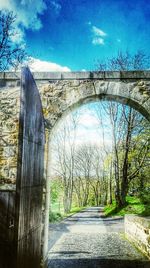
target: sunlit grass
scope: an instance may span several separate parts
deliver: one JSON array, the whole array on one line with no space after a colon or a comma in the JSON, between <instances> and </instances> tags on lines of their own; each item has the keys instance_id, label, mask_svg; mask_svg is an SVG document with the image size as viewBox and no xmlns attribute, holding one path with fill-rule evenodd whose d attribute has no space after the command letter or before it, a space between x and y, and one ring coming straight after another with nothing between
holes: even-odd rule
<instances>
[{"instance_id":1,"label":"sunlit grass","mask_svg":"<svg viewBox=\"0 0 150 268\"><path fill-rule=\"evenodd\" d=\"M81 207L73 206L69 213L64 213L63 204L59 203L52 203L51 205L51 209L49 215L49 221L52 222L58 222L65 218L70 216L78 212L79 212L85 208L87 207Z\"/></svg>"},{"instance_id":2,"label":"sunlit grass","mask_svg":"<svg viewBox=\"0 0 150 268\"><path fill-rule=\"evenodd\" d=\"M126 204L123 208L118 208L116 207L116 203L114 200L113 204L105 206L104 211L105 216L116 216L114 215L120 216L124 216L126 214L134 214L142 216L150 216L150 203L149 201L145 202L140 198L133 196L128 196L126 199L127 203Z\"/></svg>"},{"instance_id":3,"label":"sunlit grass","mask_svg":"<svg viewBox=\"0 0 150 268\"><path fill-rule=\"evenodd\" d=\"M69 213L63 215L66 216L70 216L76 213L81 211L87 207L73 207Z\"/></svg>"}]
</instances>

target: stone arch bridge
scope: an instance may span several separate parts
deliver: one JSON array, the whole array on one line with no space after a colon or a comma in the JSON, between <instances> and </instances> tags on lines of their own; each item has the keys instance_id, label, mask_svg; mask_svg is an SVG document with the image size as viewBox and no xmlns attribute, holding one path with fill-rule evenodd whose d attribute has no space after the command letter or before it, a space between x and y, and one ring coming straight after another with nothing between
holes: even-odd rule
<instances>
[{"instance_id":1,"label":"stone arch bridge","mask_svg":"<svg viewBox=\"0 0 150 268\"><path fill-rule=\"evenodd\" d=\"M53 73L33 73L42 101L42 105L46 128L50 131L55 129L55 127L63 115L75 108L87 102L103 100L112 100L129 105L137 110L150 121L150 71L128 71L124 72L81 72ZM1 163L0 174L2 178L6 178L15 181L17 148L19 115L20 99L20 74L18 73L6 72L8 73L0 73L0 126L1 143L0 159Z\"/></svg>"},{"instance_id":2,"label":"stone arch bridge","mask_svg":"<svg viewBox=\"0 0 150 268\"><path fill-rule=\"evenodd\" d=\"M127 71L123 72L79 72L57 73L34 73L33 87L35 88L34 79L40 93L46 133L45 158L45 175L49 178L49 143L50 135L63 115L86 102L104 100L112 100L129 105L134 108L150 121L150 71ZM18 142L19 119L20 101L20 74L8 72L6 73L0 73L0 115L1 119L0 124L0 135L1 139L0 158L0 170L1 186L5 183L9 187L0 191L0 204L1 208L0 213L0 231L3 230L1 240L5 243L7 248L15 246L17 249L18 245L15 238L16 234L14 230L14 225L16 214L16 208L14 200L16 197L16 178ZM29 261L34 255L35 261L40 260L41 240L39 230L36 236L37 229L35 229L31 246L24 249L22 245L30 243L28 238L31 228L26 236L22 236L21 245L19 245L19 251L21 256L19 261L28 256L28 261L23 263L21 267L25 268L29 267ZM43 255L46 256L47 251L48 213L47 209L44 227L44 236ZM26 226L36 216L31 213L28 217L21 214L17 215L18 219L23 218L22 226ZM32 101L28 100L28 109L31 102L34 108L35 115L37 110L36 102L38 93L32 95ZM49 189L48 178L46 184L47 193L46 198L46 203L48 204ZM27 81L28 92L29 98L32 85ZM35 200L36 200L38 191L34 188ZM39 204L37 212L41 213L41 208ZM22 207L27 207L26 203L22 203ZM32 78L29 73L27 80ZM38 246L33 243L38 240ZM39 263L35 262L37 268L39 267ZM22 87L24 87L24 80L22 80ZM34 204L34 197L30 200ZM41 221L38 229L41 230ZM25 209L28 215L28 208ZM29 196L27 191L26 196ZM35 265L32 262L32 267ZM31 130L31 136L33 135Z\"/></svg>"},{"instance_id":3,"label":"stone arch bridge","mask_svg":"<svg viewBox=\"0 0 150 268\"><path fill-rule=\"evenodd\" d=\"M49 73L35 73L34 77L41 94L43 109L45 118L49 124L49 128L52 128L62 115L70 110L83 104L90 101L108 100L112 100L129 105L133 107L149 120L150 120L150 71L144 72L139 71L135 72L127 71L129 72L87 72Z\"/></svg>"}]
</instances>

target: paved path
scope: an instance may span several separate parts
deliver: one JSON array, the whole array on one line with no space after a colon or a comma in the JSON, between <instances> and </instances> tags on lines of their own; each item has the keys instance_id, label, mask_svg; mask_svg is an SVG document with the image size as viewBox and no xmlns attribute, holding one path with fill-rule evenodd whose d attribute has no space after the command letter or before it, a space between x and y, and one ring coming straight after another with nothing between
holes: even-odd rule
<instances>
[{"instance_id":1,"label":"paved path","mask_svg":"<svg viewBox=\"0 0 150 268\"><path fill-rule=\"evenodd\" d=\"M104 218L101 207L93 207L84 210L70 217L58 224L50 224L49 241L49 255L48 268L112 268L140 268L150 268L150 262L138 251L124 238L124 222L123 218L119 217L111 218Z\"/></svg>"}]
</instances>

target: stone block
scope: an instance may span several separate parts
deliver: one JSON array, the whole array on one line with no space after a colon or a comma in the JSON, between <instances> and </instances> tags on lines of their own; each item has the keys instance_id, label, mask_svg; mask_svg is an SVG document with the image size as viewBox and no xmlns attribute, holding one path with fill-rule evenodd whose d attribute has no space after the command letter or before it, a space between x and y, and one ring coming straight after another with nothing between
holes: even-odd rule
<instances>
[{"instance_id":1,"label":"stone block","mask_svg":"<svg viewBox=\"0 0 150 268\"><path fill-rule=\"evenodd\" d=\"M150 238L149 234L150 230L150 217L141 217L134 215L126 215L125 218L125 233L128 239L135 243L136 246L146 255L150 258Z\"/></svg>"}]
</instances>

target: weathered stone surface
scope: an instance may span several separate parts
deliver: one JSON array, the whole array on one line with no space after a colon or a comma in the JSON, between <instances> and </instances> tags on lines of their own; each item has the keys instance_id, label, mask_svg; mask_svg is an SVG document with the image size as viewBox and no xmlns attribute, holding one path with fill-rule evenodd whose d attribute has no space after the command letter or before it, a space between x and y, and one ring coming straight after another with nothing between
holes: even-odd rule
<instances>
[{"instance_id":1,"label":"weathered stone surface","mask_svg":"<svg viewBox=\"0 0 150 268\"><path fill-rule=\"evenodd\" d=\"M135 243L138 248L144 253L148 256L149 260L150 258L150 217L140 217L133 215L126 215L125 218L125 232L128 239Z\"/></svg>"},{"instance_id":2,"label":"weathered stone surface","mask_svg":"<svg viewBox=\"0 0 150 268\"><path fill-rule=\"evenodd\" d=\"M136 109L150 120L150 71L145 72L89 72L55 73L33 73L42 99L43 112L45 118L46 126L52 130L62 116L66 113L86 102L103 99L114 100L131 106ZM18 140L17 142L18 134L18 123L20 102L19 104L20 96L20 73L7 73L0 73L0 128L0 139L1 144L0 153L0 177L4 179L14 179L16 176L16 165Z\"/></svg>"},{"instance_id":3,"label":"weathered stone surface","mask_svg":"<svg viewBox=\"0 0 150 268\"><path fill-rule=\"evenodd\" d=\"M102 80L106 79L129 80L150 79L150 72L148 71L109 71L103 72L105 71L92 72L88 72L84 71L86 72L41 72L37 72L33 74L35 79L38 80L46 80L51 79L49 80L70 79L87 79L91 78L96 79L102 79ZM0 79L11 80L19 80L20 78L20 74L18 71L17 73L11 72L1 72L0 75Z\"/></svg>"},{"instance_id":4,"label":"weathered stone surface","mask_svg":"<svg viewBox=\"0 0 150 268\"><path fill-rule=\"evenodd\" d=\"M0 172L1 184L8 182L13 182L11 183L15 184L16 172L17 151L18 139L18 129L19 115L20 97L19 88L16 87L16 81L12 82L11 83L11 88L8 80L8 84L6 83L7 87L0 90Z\"/></svg>"}]
</instances>

